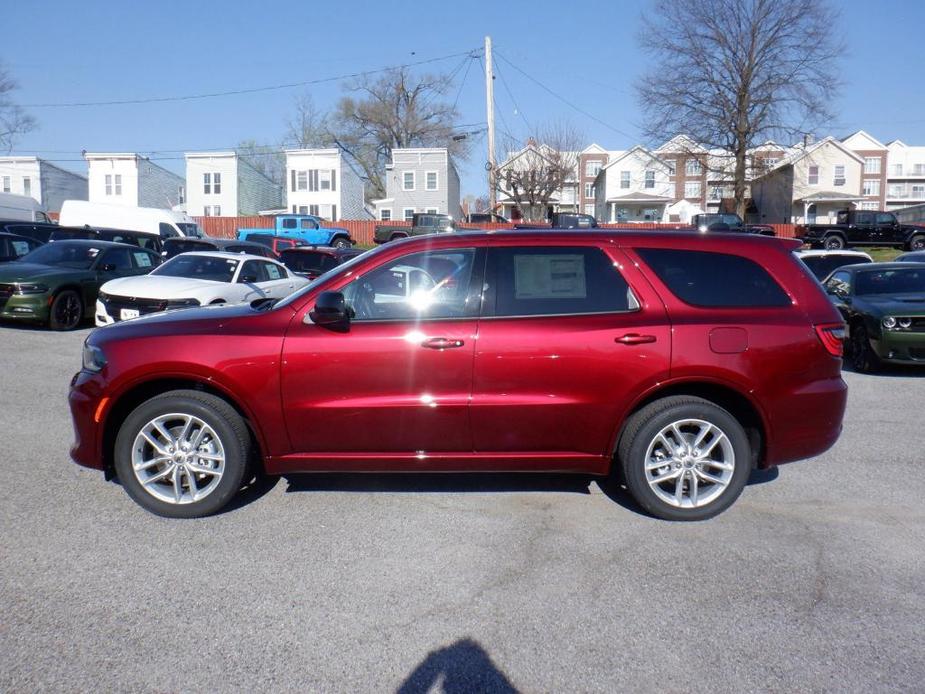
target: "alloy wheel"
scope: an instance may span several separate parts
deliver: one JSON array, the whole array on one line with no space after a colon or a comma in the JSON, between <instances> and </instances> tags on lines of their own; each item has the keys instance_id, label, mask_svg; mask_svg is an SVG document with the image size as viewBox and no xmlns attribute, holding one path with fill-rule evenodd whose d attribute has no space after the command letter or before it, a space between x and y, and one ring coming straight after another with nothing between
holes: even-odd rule
<instances>
[{"instance_id":1,"label":"alloy wheel","mask_svg":"<svg viewBox=\"0 0 925 694\"><path fill-rule=\"evenodd\" d=\"M723 494L732 480L736 464L734 448L730 439L722 429L713 423L699 419L683 419L671 423L660 430L648 445L645 461L645 479L653 493L665 503L678 508L700 508L706 506Z\"/></svg>"}]
</instances>

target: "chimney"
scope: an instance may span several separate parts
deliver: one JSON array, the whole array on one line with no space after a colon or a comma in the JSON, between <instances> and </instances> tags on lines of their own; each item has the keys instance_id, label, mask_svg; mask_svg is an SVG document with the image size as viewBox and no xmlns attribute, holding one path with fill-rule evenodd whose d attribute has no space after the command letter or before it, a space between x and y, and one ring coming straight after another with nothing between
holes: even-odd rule
<instances>
[{"instance_id":1,"label":"chimney","mask_svg":"<svg viewBox=\"0 0 925 694\"><path fill-rule=\"evenodd\" d=\"M808 147L815 143L815 136L811 133L804 133L803 140L803 144L804 148Z\"/></svg>"}]
</instances>

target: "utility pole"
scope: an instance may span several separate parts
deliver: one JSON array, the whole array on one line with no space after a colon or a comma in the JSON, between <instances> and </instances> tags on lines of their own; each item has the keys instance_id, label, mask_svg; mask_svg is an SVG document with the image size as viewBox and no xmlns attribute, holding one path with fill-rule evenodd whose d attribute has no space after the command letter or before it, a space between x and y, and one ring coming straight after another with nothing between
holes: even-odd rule
<instances>
[{"instance_id":1,"label":"utility pole","mask_svg":"<svg viewBox=\"0 0 925 694\"><path fill-rule=\"evenodd\" d=\"M496 180L495 141L494 107L493 88L493 73L492 42L490 36L485 36L486 84L486 101L488 133L487 137L488 157L486 167L488 174L489 198L489 212L495 213L497 203Z\"/></svg>"}]
</instances>

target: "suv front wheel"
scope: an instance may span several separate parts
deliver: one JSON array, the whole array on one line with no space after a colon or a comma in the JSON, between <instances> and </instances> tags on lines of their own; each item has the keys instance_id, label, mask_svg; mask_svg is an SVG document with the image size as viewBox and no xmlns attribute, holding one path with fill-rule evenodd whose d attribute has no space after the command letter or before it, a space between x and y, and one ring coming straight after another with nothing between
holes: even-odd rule
<instances>
[{"instance_id":1,"label":"suv front wheel","mask_svg":"<svg viewBox=\"0 0 925 694\"><path fill-rule=\"evenodd\" d=\"M704 399L691 396L672 396L647 405L631 417L620 440L618 456L627 488L636 501L650 514L666 520L691 521L708 519L720 513L731 505L743 490L751 471L751 453L748 438L742 426L728 411Z\"/></svg>"},{"instance_id":2,"label":"suv front wheel","mask_svg":"<svg viewBox=\"0 0 925 694\"><path fill-rule=\"evenodd\" d=\"M192 390L175 390L154 397L138 406L124 421L116 438L114 464L119 479L128 494L140 505L158 515L175 518L195 518L216 513L239 491L247 465L250 442L249 432L241 416L225 401L211 394Z\"/></svg>"}]
</instances>

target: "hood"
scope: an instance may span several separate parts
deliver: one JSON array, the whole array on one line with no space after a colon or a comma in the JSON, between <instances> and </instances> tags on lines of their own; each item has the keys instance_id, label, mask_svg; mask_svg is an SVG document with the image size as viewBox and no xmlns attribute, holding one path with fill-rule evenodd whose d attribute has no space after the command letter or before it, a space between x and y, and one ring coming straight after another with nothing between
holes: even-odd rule
<instances>
[{"instance_id":1,"label":"hood","mask_svg":"<svg viewBox=\"0 0 925 694\"><path fill-rule=\"evenodd\" d=\"M0 283L31 282L42 280L48 280L59 277L73 277L77 276L94 277L95 273L91 271L65 267L28 263L20 261L0 264Z\"/></svg>"},{"instance_id":2,"label":"hood","mask_svg":"<svg viewBox=\"0 0 925 694\"><path fill-rule=\"evenodd\" d=\"M153 275L144 275L133 277L119 278L105 283L101 289L104 293L112 295L156 299L184 298L188 295L208 287L227 284L220 282L179 277L172 277Z\"/></svg>"},{"instance_id":3,"label":"hood","mask_svg":"<svg viewBox=\"0 0 925 694\"><path fill-rule=\"evenodd\" d=\"M341 227L325 226L324 229L330 231L343 232L349 234L349 230L346 228Z\"/></svg>"},{"instance_id":4,"label":"hood","mask_svg":"<svg viewBox=\"0 0 925 694\"><path fill-rule=\"evenodd\" d=\"M919 293L911 293L907 294L883 295L873 295L857 297L858 302L866 305L879 312L901 315L914 315L925 314L925 294Z\"/></svg>"}]
</instances>

